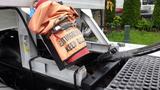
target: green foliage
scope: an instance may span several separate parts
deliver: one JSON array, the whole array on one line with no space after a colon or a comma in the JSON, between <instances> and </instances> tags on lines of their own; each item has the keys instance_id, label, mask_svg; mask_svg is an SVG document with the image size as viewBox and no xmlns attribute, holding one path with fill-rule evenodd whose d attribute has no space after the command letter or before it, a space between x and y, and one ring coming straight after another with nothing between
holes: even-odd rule
<instances>
[{"instance_id":1,"label":"green foliage","mask_svg":"<svg viewBox=\"0 0 160 90\"><path fill-rule=\"evenodd\" d=\"M115 10L116 4L116 0L110 0L113 4L113 7L112 12L109 8L108 11L106 8L106 23L112 23L113 21L114 16L115 18ZM108 1L108 0L107 0L107 1Z\"/></svg>"},{"instance_id":2,"label":"green foliage","mask_svg":"<svg viewBox=\"0 0 160 90\"><path fill-rule=\"evenodd\" d=\"M157 26L155 27L160 28L160 0L155 0L155 5L153 15L153 20L154 26Z\"/></svg>"},{"instance_id":3,"label":"green foliage","mask_svg":"<svg viewBox=\"0 0 160 90\"><path fill-rule=\"evenodd\" d=\"M153 26L153 22L150 20L148 20L144 18L140 19L142 20L138 20L137 24L135 26L137 29L142 30L151 31L151 29Z\"/></svg>"},{"instance_id":4,"label":"green foliage","mask_svg":"<svg viewBox=\"0 0 160 90\"><path fill-rule=\"evenodd\" d=\"M119 16L115 16L113 20L113 24L117 27L117 26L121 26L122 22L122 18Z\"/></svg>"},{"instance_id":5,"label":"green foliage","mask_svg":"<svg viewBox=\"0 0 160 90\"><path fill-rule=\"evenodd\" d=\"M113 22L111 23L107 23L107 26L110 27L111 30L116 30L114 29L119 30L121 29L122 22L122 18L120 16L116 16L113 18Z\"/></svg>"},{"instance_id":6,"label":"green foliage","mask_svg":"<svg viewBox=\"0 0 160 90\"><path fill-rule=\"evenodd\" d=\"M124 0L123 11L122 17L123 23L123 25L129 25L134 26L137 22L140 17L140 7L141 5L140 0Z\"/></svg>"},{"instance_id":7,"label":"green foliage","mask_svg":"<svg viewBox=\"0 0 160 90\"><path fill-rule=\"evenodd\" d=\"M136 44L141 44L148 45L159 42L160 38L160 32L155 32L141 31L135 29L131 29L130 34L130 42ZM107 34L107 38L108 37L110 41L123 42L124 40L124 33L126 33L122 30L121 32L113 31L112 32Z\"/></svg>"}]
</instances>

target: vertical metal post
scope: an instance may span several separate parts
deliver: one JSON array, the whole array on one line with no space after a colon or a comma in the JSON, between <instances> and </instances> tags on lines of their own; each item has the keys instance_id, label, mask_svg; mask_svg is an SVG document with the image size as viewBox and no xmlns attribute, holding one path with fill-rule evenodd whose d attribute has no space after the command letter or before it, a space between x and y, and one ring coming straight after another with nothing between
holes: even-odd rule
<instances>
[{"instance_id":1,"label":"vertical metal post","mask_svg":"<svg viewBox=\"0 0 160 90\"><path fill-rule=\"evenodd\" d=\"M89 9L82 9L80 10L84 13L82 13L82 17L90 28L94 34L97 38L100 43L103 44L109 45L110 43L110 42L101 29L93 18L88 12L92 11Z\"/></svg>"},{"instance_id":2,"label":"vertical metal post","mask_svg":"<svg viewBox=\"0 0 160 90\"><path fill-rule=\"evenodd\" d=\"M124 36L124 41L125 43L129 43L130 37L130 25L125 25L124 27L125 31Z\"/></svg>"},{"instance_id":3,"label":"vertical metal post","mask_svg":"<svg viewBox=\"0 0 160 90\"><path fill-rule=\"evenodd\" d=\"M33 47L33 42L31 41L26 29L22 20L18 14L17 13L18 21L18 29L19 39L20 47L21 55L22 63L23 67L28 68L29 68L29 60L34 57L37 56L37 52L34 46ZM36 43L36 35L33 35L33 37ZM26 16L26 14L22 13L25 18Z\"/></svg>"}]
</instances>

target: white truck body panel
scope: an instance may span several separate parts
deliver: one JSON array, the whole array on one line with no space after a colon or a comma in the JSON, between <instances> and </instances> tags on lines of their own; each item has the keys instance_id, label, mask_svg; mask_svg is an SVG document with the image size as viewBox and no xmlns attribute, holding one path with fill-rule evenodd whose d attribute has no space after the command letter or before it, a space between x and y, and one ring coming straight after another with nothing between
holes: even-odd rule
<instances>
[{"instance_id":1,"label":"white truck body panel","mask_svg":"<svg viewBox=\"0 0 160 90\"><path fill-rule=\"evenodd\" d=\"M84 8L89 9L104 9L105 7L105 0L75 0L77 1L73 0L59 0L57 1L62 1L64 5L71 6L75 8L83 8L86 9ZM33 3L35 0L0 0L0 6L15 6L18 7L16 6L21 7L32 7Z\"/></svg>"}]
</instances>

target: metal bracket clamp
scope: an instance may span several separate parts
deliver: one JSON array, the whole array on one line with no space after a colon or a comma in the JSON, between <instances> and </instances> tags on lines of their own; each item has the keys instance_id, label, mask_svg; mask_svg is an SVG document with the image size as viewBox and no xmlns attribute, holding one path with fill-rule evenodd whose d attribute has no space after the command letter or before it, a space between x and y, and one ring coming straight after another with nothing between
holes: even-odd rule
<instances>
[{"instance_id":1,"label":"metal bracket clamp","mask_svg":"<svg viewBox=\"0 0 160 90\"><path fill-rule=\"evenodd\" d=\"M58 25L54 28L53 29L53 33L61 30L65 30L69 28L70 27L74 26L74 24L72 23L66 23L68 24Z\"/></svg>"}]
</instances>

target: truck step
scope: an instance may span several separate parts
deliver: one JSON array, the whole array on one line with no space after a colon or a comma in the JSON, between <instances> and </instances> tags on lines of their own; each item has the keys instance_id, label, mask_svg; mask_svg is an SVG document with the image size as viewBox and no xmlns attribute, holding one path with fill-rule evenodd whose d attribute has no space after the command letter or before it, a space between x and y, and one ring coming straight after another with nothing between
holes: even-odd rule
<instances>
[{"instance_id":1,"label":"truck step","mask_svg":"<svg viewBox=\"0 0 160 90\"><path fill-rule=\"evenodd\" d=\"M160 90L160 59L159 57L147 56L141 56L143 57L138 57L129 59L128 61L116 76L111 82L105 90Z\"/></svg>"}]
</instances>

